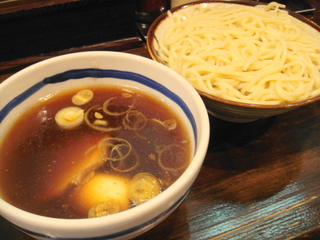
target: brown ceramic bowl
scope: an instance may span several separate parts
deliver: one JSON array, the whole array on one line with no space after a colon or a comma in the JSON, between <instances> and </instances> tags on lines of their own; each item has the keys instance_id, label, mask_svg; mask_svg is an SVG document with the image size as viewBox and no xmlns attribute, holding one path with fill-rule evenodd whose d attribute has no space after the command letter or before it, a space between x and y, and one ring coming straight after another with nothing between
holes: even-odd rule
<instances>
[{"instance_id":1,"label":"brown ceramic bowl","mask_svg":"<svg viewBox=\"0 0 320 240\"><path fill-rule=\"evenodd\" d=\"M275 105L264 105L243 103L224 99L216 96L205 93L201 91L197 90L204 102L209 113L214 116L227 121L236 122L249 122L264 118L273 116L284 113L319 100L320 96L315 97L301 102L297 102L289 104ZM148 31L147 40L147 48L153 60L164 64L164 62L158 55L159 44L158 43L164 35L164 31L169 27L168 13L162 13L153 23ZM240 4L250 6L254 6L260 4L267 4L262 2L248 1L198 1L171 9L172 14L179 11L185 11L187 8L195 5L204 3L209 4L223 3L230 4ZM286 9L290 15L301 21L306 23L315 29L315 30L320 32L320 27L315 23L296 13Z\"/></svg>"}]
</instances>

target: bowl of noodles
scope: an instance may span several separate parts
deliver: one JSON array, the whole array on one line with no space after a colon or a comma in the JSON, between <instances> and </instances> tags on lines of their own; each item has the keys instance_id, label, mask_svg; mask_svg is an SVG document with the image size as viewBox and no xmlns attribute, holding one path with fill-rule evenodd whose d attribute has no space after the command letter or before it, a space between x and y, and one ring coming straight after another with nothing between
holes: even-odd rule
<instances>
[{"instance_id":1,"label":"bowl of noodles","mask_svg":"<svg viewBox=\"0 0 320 240\"><path fill-rule=\"evenodd\" d=\"M209 139L209 119L204 103L193 87L189 84L176 72L150 59L127 53L94 51L63 55L42 61L20 71L0 84L0 214L18 229L36 239L130 239L142 234L160 223L176 209L188 194L200 170L207 151Z\"/></svg>"},{"instance_id":2,"label":"bowl of noodles","mask_svg":"<svg viewBox=\"0 0 320 240\"><path fill-rule=\"evenodd\" d=\"M250 1L198 1L174 8L158 17L149 28L147 39L147 46L152 59L165 65L182 75L200 94L210 114L224 120L234 122L250 122L259 119L277 115L316 101L320 99L320 27L316 24L300 15L286 9L284 5L275 2L265 3Z\"/></svg>"}]
</instances>

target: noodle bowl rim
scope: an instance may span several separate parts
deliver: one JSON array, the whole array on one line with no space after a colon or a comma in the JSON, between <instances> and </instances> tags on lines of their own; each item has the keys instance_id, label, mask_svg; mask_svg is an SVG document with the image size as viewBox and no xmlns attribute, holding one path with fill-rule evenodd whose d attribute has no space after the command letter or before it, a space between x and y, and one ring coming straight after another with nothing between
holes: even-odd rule
<instances>
[{"instance_id":1,"label":"noodle bowl rim","mask_svg":"<svg viewBox=\"0 0 320 240\"><path fill-rule=\"evenodd\" d=\"M320 95L301 101L292 103L275 105L269 104L254 104L234 101L212 95L204 92L200 90L196 89L196 90L201 96L213 101L216 101L225 104L232 105L238 107L242 107L256 109L285 109L294 108L309 104L320 100ZM156 38L155 33L160 25L168 18L167 12L164 12L152 23L147 34L147 48L152 59L163 64L161 58L157 55L157 51L153 47L153 42L158 41ZM269 4L264 2L244 1L226 1L213 0L209 1L201 1L193 2L170 9L170 11L172 14L179 11L196 5L207 4L215 4L219 3L228 4L238 4L253 7L257 5L265 5ZM287 8L281 9L287 11L289 15L307 24L311 27L316 30L320 33L320 26L311 20Z\"/></svg>"}]
</instances>

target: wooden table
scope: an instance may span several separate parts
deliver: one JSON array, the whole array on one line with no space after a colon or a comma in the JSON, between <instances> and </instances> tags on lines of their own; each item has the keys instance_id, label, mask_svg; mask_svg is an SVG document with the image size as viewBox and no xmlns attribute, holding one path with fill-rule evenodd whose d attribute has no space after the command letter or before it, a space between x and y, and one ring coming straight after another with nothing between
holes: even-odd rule
<instances>
[{"instance_id":1,"label":"wooden table","mask_svg":"<svg viewBox=\"0 0 320 240\"><path fill-rule=\"evenodd\" d=\"M227 122L211 117L211 137L208 152L202 169L189 194L176 211L160 224L136 239L260 239L317 239L320 235L320 109L320 101L288 113L250 123L240 124ZM0 239L17 240L33 239L12 227L7 221L0 217ZM313 14L305 15L320 25L320 0L308 0L318 9ZM149 57L146 47L143 43L140 47L124 50L127 52ZM0 72L0 83L14 72ZM15 66L16 71L24 64Z\"/></svg>"}]
</instances>

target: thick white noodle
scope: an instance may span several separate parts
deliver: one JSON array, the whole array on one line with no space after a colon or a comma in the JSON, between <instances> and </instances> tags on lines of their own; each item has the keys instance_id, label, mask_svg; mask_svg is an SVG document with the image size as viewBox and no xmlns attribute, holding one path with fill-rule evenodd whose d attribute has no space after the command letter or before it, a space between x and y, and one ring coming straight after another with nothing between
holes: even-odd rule
<instances>
[{"instance_id":1,"label":"thick white noodle","mask_svg":"<svg viewBox=\"0 0 320 240\"><path fill-rule=\"evenodd\" d=\"M198 90L226 99L254 104L283 104L301 101L320 95L320 33L305 23L290 16L286 11L280 9L285 6L273 2L267 5L260 5L253 7L235 4L205 4L192 6L189 11L179 11L175 13L168 12L170 26L159 43L160 47L158 52L161 59L170 67L182 75Z\"/></svg>"}]
</instances>

